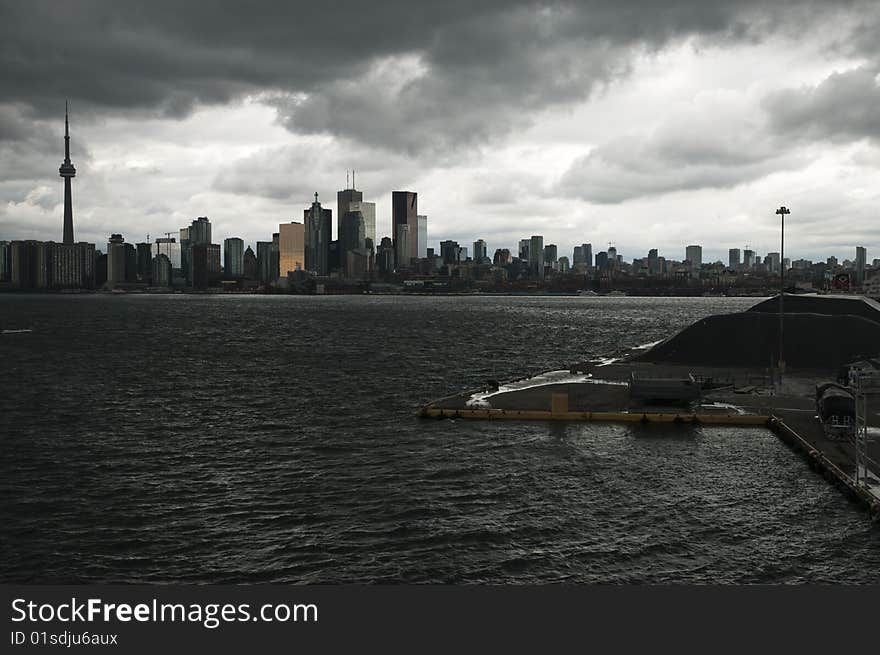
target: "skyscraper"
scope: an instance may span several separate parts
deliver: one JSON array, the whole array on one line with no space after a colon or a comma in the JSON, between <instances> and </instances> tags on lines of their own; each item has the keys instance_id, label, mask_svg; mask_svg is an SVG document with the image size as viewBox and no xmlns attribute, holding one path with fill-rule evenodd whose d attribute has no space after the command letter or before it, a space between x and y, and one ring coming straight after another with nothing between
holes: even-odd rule
<instances>
[{"instance_id":1,"label":"skyscraper","mask_svg":"<svg viewBox=\"0 0 880 655\"><path fill-rule=\"evenodd\" d=\"M412 259L418 255L418 220L417 193L408 191L392 191L392 220L393 236L395 240L395 260L398 268L409 268ZM405 233L408 240L406 244L399 241L398 235ZM399 225L406 225L407 229L403 231L399 230Z\"/></svg>"},{"instance_id":2,"label":"skyscraper","mask_svg":"<svg viewBox=\"0 0 880 655\"><path fill-rule=\"evenodd\" d=\"M544 277L544 257L543 236L538 235L534 235L530 238L529 249L529 271L531 276L539 279Z\"/></svg>"},{"instance_id":3,"label":"skyscraper","mask_svg":"<svg viewBox=\"0 0 880 655\"><path fill-rule=\"evenodd\" d=\"M702 247L699 245L688 245L686 248L686 254L685 259L689 264L691 275L691 277L699 277L700 271L702 264Z\"/></svg>"},{"instance_id":4,"label":"skyscraper","mask_svg":"<svg viewBox=\"0 0 880 655\"><path fill-rule=\"evenodd\" d=\"M244 243L242 239L235 237L224 239L224 259L223 263L224 271L224 276L229 279L238 279L244 277Z\"/></svg>"},{"instance_id":5,"label":"skyscraper","mask_svg":"<svg viewBox=\"0 0 880 655\"><path fill-rule=\"evenodd\" d=\"M206 217L199 217L193 221L189 229L189 239L192 244L210 244L212 241L212 227L208 218Z\"/></svg>"},{"instance_id":6,"label":"skyscraper","mask_svg":"<svg viewBox=\"0 0 880 655\"><path fill-rule=\"evenodd\" d=\"M360 211L363 217L365 232L365 239L370 239L374 245L377 243L376 238L376 206L374 202L354 201L349 204L347 211ZM341 237L337 233L337 239Z\"/></svg>"},{"instance_id":7,"label":"skyscraper","mask_svg":"<svg viewBox=\"0 0 880 655\"><path fill-rule=\"evenodd\" d=\"M412 253L410 249L412 240L410 237L410 225L404 222L394 224L395 231L394 236L395 261L397 269L402 269L409 268L412 257Z\"/></svg>"},{"instance_id":8,"label":"skyscraper","mask_svg":"<svg viewBox=\"0 0 880 655\"><path fill-rule=\"evenodd\" d=\"M487 258L487 244L483 239L479 239L473 242L473 258L474 262L478 263L482 263L482 259Z\"/></svg>"},{"instance_id":9,"label":"skyscraper","mask_svg":"<svg viewBox=\"0 0 880 655\"><path fill-rule=\"evenodd\" d=\"M124 239L121 234L112 234L107 245L107 285L111 288L119 283L125 282L126 278L125 272L126 258Z\"/></svg>"},{"instance_id":10,"label":"skyscraper","mask_svg":"<svg viewBox=\"0 0 880 655\"><path fill-rule=\"evenodd\" d=\"M558 260L558 247L554 244L549 244L544 247L544 262L545 266L549 265L554 268Z\"/></svg>"},{"instance_id":11,"label":"skyscraper","mask_svg":"<svg viewBox=\"0 0 880 655\"><path fill-rule=\"evenodd\" d=\"M146 242L136 243L137 261L137 275L138 281L150 283L152 275L152 244Z\"/></svg>"},{"instance_id":12,"label":"skyscraper","mask_svg":"<svg viewBox=\"0 0 880 655\"><path fill-rule=\"evenodd\" d=\"M243 271L245 279L250 280L258 280L258 274L257 261L256 256L252 248L249 245L244 252L243 259Z\"/></svg>"},{"instance_id":13,"label":"skyscraper","mask_svg":"<svg viewBox=\"0 0 880 655\"><path fill-rule=\"evenodd\" d=\"M338 241L342 266L346 273L351 277L355 272L349 264L350 259L349 254L354 253L359 256L366 256L365 231L364 218L360 211L354 211L350 210L345 215L340 225L341 229Z\"/></svg>"},{"instance_id":14,"label":"skyscraper","mask_svg":"<svg viewBox=\"0 0 880 655\"><path fill-rule=\"evenodd\" d=\"M519 242L518 251L518 258L524 261L529 261L529 255L530 239L521 239Z\"/></svg>"},{"instance_id":15,"label":"skyscraper","mask_svg":"<svg viewBox=\"0 0 880 655\"><path fill-rule=\"evenodd\" d=\"M257 256L258 278L264 285L275 284L279 277L279 234L274 232L272 241L268 242L257 242Z\"/></svg>"},{"instance_id":16,"label":"skyscraper","mask_svg":"<svg viewBox=\"0 0 880 655\"><path fill-rule=\"evenodd\" d=\"M73 216L71 186L71 179L76 176L76 171L70 160L70 143L68 113L68 108L66 102L65 111L65 158L59 169L59 174L64 180L64 206L63 229L63 245L74 245Z\"/></svg>"},{"instance_id":17,"label":"skyscraper","mask_svg":"<svg viewBox=\"0 0 880 655\"><path fill-rule=\"evenodd\" d=\"M855 268L855 276L857 284L862 284L865 279L866 262L867 258L866 253L866 248L860 246L856 247Z\"/></svg>"},{"instance_id":18,"label":"skyscraper","mask_svg":"<svg viewBox=\"0 0 880 655\"><path fill-rule=\"evenodd\" d=\"M588 267L593 267L593 259L592 246L590 243L582 244L583 255L584 261Z\"/></svg>"},{"instance_id":19,"label":"skyscraper","mask_svg":"<svg viewBox=\"0 0 880 655\"><path fill-rule=\"evenodd\" d=\"M427 222L428 218L427 215L417 215L417 252L416 256L420 259L423 259L427 257Z\"/></svg>"},{"instance_id":20,"label":"skyscraper","mask_svg":"<svg viewBox=\"0 0 880 655\"><path fill-rule=\"evenodd\" d=\"M315 192L315 199L310 208L304 210L305 250L305 270L311 271L320 276L325 276L329 274L329 268L330 244L332 236L332 209L323 209L318 200L318 193Z\"/></svg>"},{"instance_id":21,"label":"skyscraper","mask_svg":"<svg viewBox=\"0 0 880 655\"><path fill-rule=\"evenodd\" d=\"M305 270L305 239L304 224L295 222L279 224L279 276L286 278L289 272L300 270Z\"/></svg>"},{"instance_id":22,"label":"skyscraper","mask_svg":"<svg viewBox=\"0 0 880 655\"><path fill-rule=\"evenodd\" d=\"M182 262L182 251L181 244L177 243L174 237L160 237L155 239L155 243L152 246L152 253L153 257L163 254L167 256L172 265L172 269L181 269L183 265Z\"/></svg>"},{"instance_id":23,"label":"skyscraper","mask_svg":"<svg viewBox=\"0 0 880 655\"><path fill-rule=\"evenodd\" d=\"M344 216L350 209L351 203L358 202L363 202L363 193L355 189L354 178L354 171L352 171L351 187L337 192L337 220L336 239L339 240L342 232L342 221ZM373 222L373 231L372 237L375 238L375 222ZM373 221L375 220L375 205L373 203ZM361 210L363 214L363 208L357 208ZM372 236L367 233L367 237ZM328 239L328 244L332 237Z\"/></svg>"},{"instance_id":24,"label":"skyscraper","mask_svg":"<svg viewBox=\"0 0 880 655\"><path fill-rule=\"evenodd\" d=\"M741 263L740 254L740 249L736 248L730 248L729 251L729 268L734 269L738 269Z\"/></svg>"}]
</instances>

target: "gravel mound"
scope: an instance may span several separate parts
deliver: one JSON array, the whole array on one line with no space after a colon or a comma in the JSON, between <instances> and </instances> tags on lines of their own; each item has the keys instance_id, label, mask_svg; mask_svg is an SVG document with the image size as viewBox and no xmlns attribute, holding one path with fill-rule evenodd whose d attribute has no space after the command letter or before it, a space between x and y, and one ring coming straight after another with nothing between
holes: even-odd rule
<instances>
[{"instance_id":1,"label":"gravel mound","mask_svg":"<svg viewBox=\"0 0 880 655\"><path fill-rule=\"evenodd\" d=\"M635 357L634 361L718 366L768 367L777 360L779 315L760 311L748 311L734 314L711 316L700 320L642 354ZM784 358L788 368L836 370L840 366L855 360L877 357L880 353L880 323L856 315L834 315L807 313L790 313L786 310L784 328Z\"/></svg>"}]
</instances>

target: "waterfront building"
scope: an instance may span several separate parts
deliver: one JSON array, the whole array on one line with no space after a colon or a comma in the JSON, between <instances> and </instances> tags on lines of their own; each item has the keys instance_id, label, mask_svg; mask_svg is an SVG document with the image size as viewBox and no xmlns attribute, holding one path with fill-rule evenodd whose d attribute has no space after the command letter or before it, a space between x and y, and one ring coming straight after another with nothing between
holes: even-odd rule
<instances>
[{"instance_id":1,"label":"waterfront building","mask_svg":"<svg viewBox=\"0 0 880 655\"><path fill-rule=\"evenodd\" d=\"M604 251L601 251L595 254L595 267L600 271L606 270L609 266L609 259L608 252Z\"/></svg>"},{"instance_id":2,"label":"waterfront building","mask_svg":"<svg viewBox=\"0 0 880 655\"><path fill-rule=\"evenodd\" d=\"M520 239L518 246L518 258L528 263L529 257L530 239Z\"/></svg>"},{"instance_id":3,"label":"waterfront building","mask_svg":"<svg viewBox=\"0 0 880 655\"><path fill-rule=\"evenodd\" d=\"M558 271L563 274L568 273L570 269L570 265L569 260L567 256L559 257L557 264Z\"/></svg>"},{"instance_id":4,"label":"waterfront building","mask_svg":"<svg viewBox=\"0 0 880 655\"><path fill-rule=\"evenodd\" d=\"M70 159L70 142L68 112L67 102L65 108L65 157L59 169L59 174L64 180L64 203L63 226L63 244L71 247L74 243L74 238L73 217L71 183L72 178L76 176L76 170Z\"/></svg>"},{"instance_id":5,"label":"waterfront building","mask_svg":"<svg viewBox=\"0 0 880 655\"><path fill-rule=\"evenodd\" d=\"M223 267L224 277L228 279L239 279L244 277L244 243L242 239L235 237L231 237L224 240L223 255Z\"/></svg>"},{"instance_id":6,"label":"waterfront building","mask_svg":"<svg viewBox=\"0 0 880 655\"><path fill-rule=\"evenodd\" d=\"M205 291L209 285L208 256L208 250L209 244L199 243L193 243L190 249L190 259L191 269L189 278L190 278L193 289Z\"/></svg>"},{"instance_id":7,"label":"waterfront building","mask_svg":"<svg viewBox=\"0 0 880 655\"><path fill-rule=\"evenodd\" d=\"M182 271L185 277L188 276L190 269L189 256L190 240L189 235L190 231L190 227L186 227L179 230L179 243L180 255L179 266L175 267L172 258L172 267Z\"/></svg>"},{"instance_id":8,"label":"waterfront building","mask_svg":"<svg viewBox=\"0 0 880 655\"><path fill-rule=\"evenodd\" d=\"M541 279L544 277L544 259L543 236L539 235L533 235L530 240L529 249L529 270L531 277Z\"/></svg>"},{"instance_id":9,"label":"waterfront building","mask_svg":"<svg viewBox=\"0 0 880 655\"><path fill-rule=\"evenodd\" d=\"M141 282L145 282L149 284L152 276L152 261L153 257L152 250L152 245L148 242L136 243L137 269L137 280Z\"/></svg>"},{"instance_id":10,"label":"waterfront building","mask_svg":"<svg viewBox=\"0 0 880 655\"><path fill-rule=\"evenodd\" d=\"M427 250L427 215L417 215L417 252L416 256L421 259L424 259L428 257Z\"/></svg>"},{"instance_id":11,"label":"waterfront building","mask_svg":"<svg viewBox=\"0 0 880 655\"><path fill-rule=\"evenodd\" d=\"M756 260L756 254L753 250L749 249L745 249L743 252L743 268L747 270L751 269L755 266Z\"/></svg>"},{"instance_id":12,"label":"waterfront building","mask_svg":"<svg viewBox=\"0 0 880 655\"><path fill-rule=\"evenodd\" d=\"M305 235L303 223L292 222L279 225L279 277L287 278L289 273L294 271L305 270Z\"/></svg>"},{"instance_id":13,"label":"waterfront building","mask_svg":"<svg viewBox=\"0 0 880 655\"><path fill-rule=\"evenodd\" d=\"M392 191L392 223L395 251L396 266L400 269L409 267L412 259L418 255L418 194L410 191ZM406 243L400 242L398 237L404 233L407 239ZM407 225L406 230L400 230L400 225Z\"/></svg>"},{"instance_id":14,"label":"waterfront building","mask_svg":"<svg viewBox=\"0 0 880 655\"><path fill-rule=\"evenodd\" d=\"M10 243L10 262L12 287L18 289L44 289L48 287L48 256L46 243L34 240L25 240L21 241L15 240Z\"/></svg>"},{"instance_id":15,"label":"waterfront building","mask_svg":"<svg viewBox=\"0 0 880 655\"><path fill-rule=\"evenodd\" d=\"M729 268L736 270L740 267L741 263L741 258L740 249L736 248L730 248L728 254L728 262Z\"/></svg>"},{"instance_id":16,"label":"waterfront building","mask_svg":"<svg viewBox=\"0 0 880 655\"><path fill-rule=\"evenodd\" d=\"M173 267L171 262L167 255L161 253L152 259L151 266L152 285L156 287L167 288L172 286Z\"/></svg>"},{"instance_id":17,"label":"waterfront building","mask_svg":"<svg viewBox=\"0 0 880 655\"><path fill-rule=\"evenodd\" d=\"M220 244L206 244L207 260L207 268L209 284L213 284L220 280L221 274L221 248Z\"/></svg>"},{"instance_id":18,"label":"waterfront building","mask_svg":"<svg viewBox=\"0 0 880 655\"><path fill-rule=\"evenodd\" d=\"M126 277L125 270L126 260L124 239L121 234L112 234L107 245L107 286L112 287L126 281Z\"/></svg>"},{"instance_id":19,"label":"waterfront building","mask_svg":"<svg viewBox=\"0 0 880 655\"><path fill-rule=\"evenodd\" d=\"M245 279L252 280L258 280L258 269L256 256L252 248L248 246L245 251L243 257L243 274Z\"/></svg>"},{"instance_id":20,"label":"waterfront building","mask_svg":"<svg viewBox=\"0 0 880 655\"><path fill-rule=\"evenodd\" d=\"M95 261L95 288L100 289L105 287L107 279L107 254L97 251Z\"/></svg>"}]
</instances>

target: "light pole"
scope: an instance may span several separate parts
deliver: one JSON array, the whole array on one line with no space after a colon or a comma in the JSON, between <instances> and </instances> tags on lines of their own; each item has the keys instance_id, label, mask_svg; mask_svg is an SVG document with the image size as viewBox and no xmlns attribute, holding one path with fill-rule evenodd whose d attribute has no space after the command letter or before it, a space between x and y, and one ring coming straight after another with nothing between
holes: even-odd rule
<instances>
[{"instance_id":1,"label":"light pole","mask_svg":"<svg viewBox=\"0 0 880 655\"><path fill-rule=\"evenodd\" d=\"M780 389L781 391L782 377L785 367L783 348L784 343L783 338L784 294L784 225L785 215L790 214L790 210L782 205L775 213L781 216L781 236L780 259L780 287L779 310L779 355L778 362Z\"/></svg>"}]
</instances>

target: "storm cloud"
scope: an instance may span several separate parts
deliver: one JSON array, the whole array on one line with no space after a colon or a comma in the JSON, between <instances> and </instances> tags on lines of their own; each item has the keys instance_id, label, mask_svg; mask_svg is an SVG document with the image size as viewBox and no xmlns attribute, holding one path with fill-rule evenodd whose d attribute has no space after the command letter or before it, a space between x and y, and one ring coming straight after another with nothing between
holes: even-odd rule
<instances>
[{"instance_id":1,"label":"storm cloud","mask_svg":"<svg viewBox=\"0 0 880 655\"><path fill-rule=\"evenodd\" d=\"M380 228L388 209L383 204L392 189L406 187L420 191L420 210L430 214L430 237L470 238L476 215L500 247L510 247L520 235L543 231L562 248L589 239L638 245L645 231L615 218L616 205L654 225L651 206L667 196L682 197L681 212L694 212L707 193L776 195L773 179L828 174L816 167L854 161L846 144L877 137L878 8L868 2L705 2L701 0L551 2L446 0L442 2L260 2L83 1L64 3L39 1L0 3L0 239L27 225L29 236L56 233L61 111L66 97L73 107L76 217L88 237L102 240L111 230L162 233L205 213L231 233L253 239L270 234L276 221L298 215L315 190L331 198L347 168L356 168L368 196L379 202ZM838 185L835 193L866 196L862 182L877 166L873 157L861 158L856 192ZM736 226L751 209L749 203L732 200ZM718 69L698 66L712 58Z\"/></svg>"}]
</instances>

